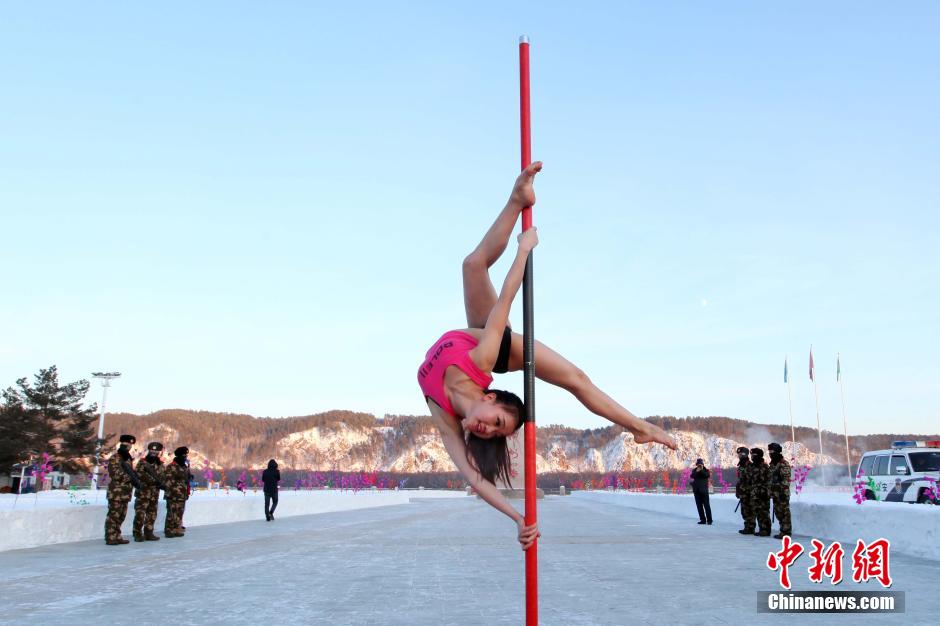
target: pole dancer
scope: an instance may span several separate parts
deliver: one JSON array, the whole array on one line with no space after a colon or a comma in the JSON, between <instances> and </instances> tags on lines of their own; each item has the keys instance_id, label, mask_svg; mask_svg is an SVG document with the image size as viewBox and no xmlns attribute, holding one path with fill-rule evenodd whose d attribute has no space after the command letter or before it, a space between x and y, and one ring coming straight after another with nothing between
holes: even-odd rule
<instances>
[{"instance_id":1,"label":"pole dancer","mask_svg":"<svg viewBox=\"0 0 940 626\"><path fill-rule=\"evenodd\" d=\"M510 458L506 438L520 428L526 418L526 404L513 393L491 388L492 374L523 370L527 362L534 377L570 392L590 411L630 431L638 443L659 443L676 450L676 443L662 428L637 417L597 387L583 371L555 351L530 337L529 357L524 356L524 337L510 329L508 318L512 302L521 286L530 251L538 244L537 228L529 227L519 235L516 254L498 295L489 275L489 269L502 255L523 209L535 205L534 180L543 164L537 161L528 165L517 178L506 204L477 246L463 261L463 288L467 328L447 332L431 346L418 370L417 379L445 448L459 471L483 500L517 523L517 540L524 550L531 548L539 534L534 507L525 506L533 519L531 524L510 504L494 485L497 478L510 482ZM534 498L534 423L527 427L526 475L533 488L530 492ZM528 44L520 44L520 58L527 57Z\"/></svg>"}]
</instances>

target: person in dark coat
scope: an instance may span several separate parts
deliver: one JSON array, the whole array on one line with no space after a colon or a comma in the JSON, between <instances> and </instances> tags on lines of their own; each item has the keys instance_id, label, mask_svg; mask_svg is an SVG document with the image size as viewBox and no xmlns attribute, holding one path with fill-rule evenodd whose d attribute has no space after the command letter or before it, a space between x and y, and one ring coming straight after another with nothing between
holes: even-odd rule
<instances>
[{"instance_id":1,"label":"person in dark coat","mask_svg":"<svg viewBox=\"0 0 940 626\"><path fill-rule=\"evenodd\" d=\"M699 458L693 468L690 476L693 482L693 493L700 520L697 524L712 524L712 514L710 506L708 485L710 474L709 470L705 467L703 459Z\"/></svg>"},{"instance_id":2,"label":"person in dark coat","mask_svg":"<svg viewBox=\"0 0 940 626\"><path fill-rule=\"evenodd\" d=\"M166 538L184 537L185 529L182 523L186 502L189 497L189 485L190 475L188 461L189 448L185 446L181 446L174 450L174 460L164 468L164 497L167 509L165 521L165 529L164 534Z\"/></svg>"},{"instance_id":3,"label":"person in dark coat","mask_svg":"<svg viewBox=\"0 0 940 626\"><path fill-rule=\"evenodd\" d=\"M121 527L126 517L128 505L134 488L141 488L140 480L132 465L132 456L129 449L136 443L136 438L132 435L125 434L120 436L120 445L116 453L109 459L107 468L110 478L107 495L108 509L105 525L105 539L107 545L120 545L130 543L121 534Z\"/></svg>"},{"instance_id":4,"label":"person in dark coat","mask_svg":"<svg viewBox=\"0 0 940 626\"><path fill-rule=\"evenodd\" d=\"M134 540L138 542L159 540L152 530L157 516L160 491L166 487L163 476L164 472L163 462L160 457L164 447L161 442L150 442L147 447L148 452L145 458L139 460L136 467L141 486L135 492L135 514L133 522L133 532Z\"/></svg>"},{"instance_id":5,"label":"person in dark coat","mask_svg":"<svg viewBox=\"0 0 940 626\"><path fill-rule=\"evenodd\" d=\"M790 494L791 466L784 458L782 454L782 446L775 442L768 445L771 461L770 465L771 475L771 484L770 491L772 502L773 512L780 525L780 533L773 538L780 539L786 536L790 536L792 532L792 521L789 500Z\"/></svg>"},{"instance_id":6,"label":"person in dark coat","mask_svg":"<svg viewBox=\"0 0 940 626\"><path fill-rule=\"evenodd\" d=\"M278 483L281 479L278 465L274 459L270 459L267 468L262 474L262 478L265 504L265 515L267 521L271 521L275 518L273 514L278 502Z\"/></svg>"},{"instance_id":7,"label":"person in dark coat","mask_svg":"<svg viewBox=\"0 0 940 626\"><path fill-rule=\"evenodd\" d=\"M751 464L748 468L748 486L750 491L749 496L758 524L758 530L752 534L759 536L770 536L771 532L770 500L771 474L770 468L763 458L763 450L756 447L751 449Z\"/></svg>"},{"instance_id":8,"label":"person in dark coat","mask_svg":"<svg viewBox=\"0 0 940 626\"><path fill-rule=\"evenodd\" d=\"M735 494L739 501L739 505L744 524L744 528L738 531L740 534L749 535L753 535L755 530L756 522L756 515L754 505L751 500L749 483L750 477L750 467L751 463L749 455L749 448L741 446L736 449L739 459L737 467L737 482L735 486Z\"/></svg>"}]
</instances>

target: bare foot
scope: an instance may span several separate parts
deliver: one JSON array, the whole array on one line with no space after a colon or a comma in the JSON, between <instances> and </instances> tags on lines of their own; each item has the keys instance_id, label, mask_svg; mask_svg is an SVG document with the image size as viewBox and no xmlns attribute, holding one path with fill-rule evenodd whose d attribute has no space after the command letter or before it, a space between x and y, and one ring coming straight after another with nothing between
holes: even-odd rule
<instances>
[{"instance_id":1,"label":"bare foot","mask_svg":"<svg viewBox=\"0 0 940 626\"><path fill-rule=\"evenodd\" d=\"M642 421L643 426L633 432L636 443L659 443L664 445L673 450L677 450L677 445L671 436L659 427L646 421Z\"/></svg>"},{"instance_id":2,"label":"bare foot","mask_svg":"<svg viewBox=\"0 0 940 626\"><path fill-rule=\"evenodd\" d=\"M536 161L531 164L524 170L520 174L515 182L510 198L510 202L522 208L534 206L536 200L533 185L535 176L542 168L542 161Z\"/></svg>"}]
</instances>

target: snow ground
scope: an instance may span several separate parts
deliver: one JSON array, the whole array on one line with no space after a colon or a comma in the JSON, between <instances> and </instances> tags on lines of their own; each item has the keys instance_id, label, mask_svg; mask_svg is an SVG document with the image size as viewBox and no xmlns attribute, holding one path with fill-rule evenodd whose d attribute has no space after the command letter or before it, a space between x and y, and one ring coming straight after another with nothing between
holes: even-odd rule
<instances>
[{"instance_id":1,"label":"snow ground","mask_svg":"<svg viewBox=\"0 0 940 626\"><path fill-rule=\"evenodd\" d=\"M37 494L32 493L19 496L18 502L15 494L0 494L0 511L75 508L92 505L107 505L106 496L107 488L96 491L89 489L77 489L73 491L59 489L44 491ZM190 495L189 503L199 500L218 502L253 500L260 498L263 502L263 494L261 490L249 489L244 493L231 489L198 489ZM415 497L445 497L449 494L459 498L466 494L462 491L426 490L408 489L406 490L381 490L380 493L400 492ZM281 499L285 498L301 497L305 494L316 493L355 493L350 490L295 490L282 487L279 492ZM375 493L367 488L358 492L364 494Z\"/></svg>"},{"instance_id":2,"label":"snow ground","mask_svg":"<svg viewBox=\"0 0 940 626\"><path fill-rule=\"evenodd\" d=\"M85 624L154 618L179 624L330 624L432 625L521 624L524 618L523 554L516 545L514 524L476 498L423 499L404 505L287 518L268 523L263 520L190 528L185 538L109 547L99 540L0 553L4 623ZM779 540L741 536L725 525L696 526L694 511L685 516L645 511L578 494L568 497L549 497L539 502L542 537L539 553L540 617L543 625L646 624L792 624L934 624L940 601L936 588L938 562L892 553L893 590L906 592L906 614L854 614L758 615L755 592L777 590L777 574L764 565L769 551L781 549ZM807 581L805 555L791 571L794 590L834 589ZM837 587L841 591L881 590L879 583L856 584L850 580Z\"/></svg>"},{"instance_id":3,"label":"snow ground","mask_svg":"<svg viewBox=\"0 0 940 626\"><path fill-rule=\"evenodd\" d=\"M103 538L107 504L105 491L68 492L59 490L21 496L14 509L15 496L7 494L0 497L0 551L26 548L52 544ZM281 490L276 515L280 517L315 514L334 511L404 504L412 498L466 498L464 491L406 490L363 490L358 492L334 490ZM213 491L196 491L187 502L183 523L188 527L264 519L263 492ZM134 513L132 500L122 529L126 537L131 536ZM165 501L160 500L155 530L162 530L165 518Z\"/></svg>"},{"instance_id":4,"label":"snow ground","mask_svg":"<svg viewBox=\"0 0 940 626\"><path fill-rule=\"evenodd\" d=\"M940 506L887 502L865 502L859 506L848 494L825 492L805 493L791 498L791 511L794 533L799 535L839 541L850 553L858 539L869 541L883 537L891 541L892 554L897 553L940 561ZM635 508L673 515L698 517L692 495L655 494L597 490L577 493L579 497L595 499L617 506ZM710 503L716 524L742 529L743 523L740 513L734 511L738 501L731 493L710 495ZM774 524L774 535L779 527Z\"/></svg>"}]
</instances>

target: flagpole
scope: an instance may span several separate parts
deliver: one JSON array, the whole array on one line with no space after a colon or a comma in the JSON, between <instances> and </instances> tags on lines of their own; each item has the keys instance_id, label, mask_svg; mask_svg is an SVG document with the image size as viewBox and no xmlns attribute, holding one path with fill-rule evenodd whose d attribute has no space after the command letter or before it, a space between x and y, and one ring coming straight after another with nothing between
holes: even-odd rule
<instances>
[{"instance_id":1,"label":"flagpole","mask_svg":"<svg viewBox=\"0 0 940 626\"><path fill-rule=\"evenodd\" d=\"M844 382L841 376L841 369L840 354L837 352L837 379L839 383L842 408L843 423L846 448L847 468L850 484L850 486L853 482L853 476L850 457L849 441L847 431L847 424L845 408L844 393Z\"/></svg>"},{"instance_id":2,"label":"flagpole","mask_svg":"<svg viewBox=\"0 0 940 626\"><path fill-rule=\"evenodd\" d=\"M796 443L795 438L795 431L793 419L792 404L792 396L790 380L788 374L787 363L787 359L785 356L785 376L787 385L788 397L788 403L789 415L791 426L791 460L795 460L795 447Z\"/></svg>"},{"instance_id":3,"label":"flagpole","mask_svg":"<svg viewBox=\"0 0 940 626\"><path fill-rule=\"evenodd\" d=\"M820 413L819 408L818 391L818 387L815 376L813 359L812 354L812 346L811 344L810 357L810 368L811 380L813 381L814 393L816 407L817 427L819 447L819 455L820 473L822 477L823 483L825 486L825 473L823 459L823 446L821 432Z\"/></svg>"}]
</instances>

